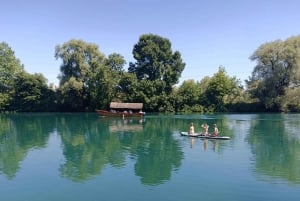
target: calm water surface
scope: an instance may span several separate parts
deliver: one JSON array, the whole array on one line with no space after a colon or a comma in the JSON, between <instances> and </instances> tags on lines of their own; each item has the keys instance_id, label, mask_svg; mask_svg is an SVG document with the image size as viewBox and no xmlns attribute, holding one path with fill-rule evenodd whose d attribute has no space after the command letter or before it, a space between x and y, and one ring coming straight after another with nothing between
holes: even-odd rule
<instances>
[{"instance_id":1,"label":"calm water surface","mask_svg":"<svg viewBox=\"0 0 300 201\"><path fill-rule=\"evenodd\" d=\"M93 114L15 114L13 115L0 115L0 201L54 201L58 200L71 201L87 200L142 201L162 200L166 201L199 200L228 200L232 201L277 200L300 200L300 114L263 114L191 115L148 115L141 119L104 118ZM222 135L231 136L231 141L192 139L180 136L180 131L187 131L190 122L194 122L196 132L200 130L201 123L207 122L212 132L212 124L217 123Z\"/></svg>"}]
</instances>

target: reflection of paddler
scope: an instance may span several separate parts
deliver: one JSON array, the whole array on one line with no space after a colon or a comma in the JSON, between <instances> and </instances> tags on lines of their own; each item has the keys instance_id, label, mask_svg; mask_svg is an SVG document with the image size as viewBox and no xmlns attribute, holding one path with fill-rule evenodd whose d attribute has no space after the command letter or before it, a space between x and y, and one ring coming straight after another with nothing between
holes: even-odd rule
<instances>
[{"instance_id":1,"label":"reflection of paddler","mask_svg":"<svg viewBox=\"0 0 300 201\"><path fill-rule=\"evenodd\" d=\"M208 141L209 140L205 139L203 141L203 149L206 150L207 150L208 146Z\"/></svg>"},{"instance_id":2,"label":"reflection of paddler","mask_svg":"<svg viewBox=\"0 0 300 201\"><path fill-rule=\"evenodd\" d=\"M213 149L214 151L218 151L218 142L219 144L218 140L214 140L213 145Z\"/></svg>"},{"instance_id":3,"label":"reflection of paddler","mask_svg":"<svg viewBox=\"0 0 300 201\"><path fill-rule=\"evenodd\" d=\"M194 143L195 139L194 137L190 137L190 148L193 148Z\"/></svg>"}]
</instances>

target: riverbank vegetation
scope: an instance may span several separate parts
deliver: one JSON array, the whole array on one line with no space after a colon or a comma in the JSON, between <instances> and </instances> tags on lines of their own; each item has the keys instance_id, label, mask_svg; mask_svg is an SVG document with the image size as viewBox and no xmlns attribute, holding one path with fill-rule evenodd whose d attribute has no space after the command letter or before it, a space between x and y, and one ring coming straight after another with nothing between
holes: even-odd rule
<instances>
[{"instance_id":1,"label":"riverbank vegetation","mask_svg":"<svg viewBox=\"0 0 300 201\"><path fill-rule=\"evenodd\" d=\"M185 80L179 84L180 76L186 67L179 51L172 51L171 42L166 38L152 34L143 34L134 46L132 51L135 62L129 62L128 66L123 56L117 53L112 53L106 57L99 49L98 45L80 40L71 40L55 47L55 58L61 61L59 77L59 86L49 85L45 77L40 73L31 74L27 72L21 62L16 56L12 48L5 42L0 43L0 111L27 112L82 112L93 111L97 108L108 109L110 101L131 102L144 102L144 110L148 112L196 112L200 113L229 112L300 112L300 36L290 37L284 41L278 40L263 44L255 50L250 59L256 63L244 87L239 79L234 76L228 75L224 66L220 66L217 72L211 77L207 76L199 80Z\"/></svg>"}]
</instances>

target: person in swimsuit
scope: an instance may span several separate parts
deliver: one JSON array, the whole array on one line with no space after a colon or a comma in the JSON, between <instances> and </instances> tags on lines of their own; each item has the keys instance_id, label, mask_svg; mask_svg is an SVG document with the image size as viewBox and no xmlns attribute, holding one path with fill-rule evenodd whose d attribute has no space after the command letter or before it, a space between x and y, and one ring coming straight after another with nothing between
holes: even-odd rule
<instances>
[{"instance_id":1,"label":"person in swimsuit","mask_svg":"<svg viewBox=\"0 0 300 201\"><path fill-rule=\"evenodd\" d=\"M211 136L214 137L218 135L219 133L219 132L218 128L216 124L214 124L214 130L212 134L211 132Z\"/></svg>"},{"instance_id":2,"label":"person in swimsuit","mask_svg":"<svg viewBox=\"0 0 300 201\"><path fill-rule=\"evenodd\" d=\"M189 132L189 134L194 134L194 126L193 122L191 122Z\"/></svg>"},{"instance_id":3,"label":"person in swimsuit","mask_svg":"<svg viewBox=\"0 0 300 201\"><path fill-rule=\"evenodd\" d=\"M203 129L203 133L201 134L206 135L208 134L208 129L209 127L207 123L202 124L201 126Z\"/></svg>"}]
</instances>

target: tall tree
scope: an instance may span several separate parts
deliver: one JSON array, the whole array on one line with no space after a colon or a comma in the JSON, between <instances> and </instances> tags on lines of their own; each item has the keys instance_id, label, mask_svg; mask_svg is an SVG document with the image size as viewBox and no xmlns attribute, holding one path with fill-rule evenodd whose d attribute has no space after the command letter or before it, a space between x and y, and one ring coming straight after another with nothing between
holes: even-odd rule
<instances>
[{"instance_id":1,"label":"tall tree","mask_svg":"<svg viewBox=\"0 0 300 201\"><path fill-rule=\"evenodd\" d=\"M6 110L12 99L12 98L14 91L14 83L17 75L25 70L19 59L17 59L13 51L6 42L1 42L0 45L0 110Z\"/></svg>"},{"instance_id":2,"label":"tall tree","mask_svg":"<svg viewBox=\"0 0 300 201\"><path fill-rule=\"evenodd\" d=\"M292 87L299 87L300 85L300 34L299 36L291 37L287 39L284 43L285 65L286 67L291 69L290 76L290 81L289 86Z\"/></svg>"},{"instance_id":3,"label":"tall tree","mask_svg":"<svg viewBox=\"0 0 300 201\"><path fill-rule=\"evenodd\" d=\"M248 87L249 91L252 95L252 97L256 98L264 104L266 108L275 110L279 110L281 106L281 99L285 94L286 88L291 87L298 87L300 83L300 36L288 38L286 41L277 40L272 42L268 42L260 46L253 54L250 58L252 61L256 61L256 65L252 73L252 75L247 82Z\"/></svg>"},{"instance_id":4,"label":"tall tree","mask_svg":"<svg viewBox=\"0 0 300 201\"><path fill-rule=\"evenodd\" d=\"M94 44L85 42L81 40L71 40L61 45L57 45L55 51L55 55L56 59L61 59L62 63L60 69L61 73L59 77L60 79L60 90L65 104L68 104L73 101L77 103L73 103L71 107L72 110L79 111L85 110L91 106L91 102L95 104L95 99L98 98L94 95L99 93L91 90L97 89L100 83L94 79L101 70L105 64L105 57L99 50L98 46ZM98 100L99 102L102 100Z\"/></svg>"},{"instance_id":5,"label":"tall tree","mask_svg":"<svg viewBox=\"0 0 300 201\"><path fill-rule=\"evenodd\" d=\"M105 57L99 50L98 46L92 43L88 43L81 40L74 40L74 39L67 42L62 45L57 45L55 49L55 55L56 59L61 59L62 63L60 69L61 73L59 77L61 85L68 81L72 77L81 82L86 83L88 79L92 65L96 63L105 63Z\"/></svg>"},{"instance_id":6,"label":"tall tree","mask_svg":"<svg viewBox=\"0 0 300 201\"><path fill-rule=\"evenodd\" d=\"M235 77L232 77L228 76L224 67L220 66L218 72L213 75L208 84L208 86L205 92L207 98L209 102L209 104L213 104L216 108L217 111L226 111L224 97L227 95L231 94L234 90L234 89L239 88L238 81Z\"/></svg>"},{"instance_id":7,"label":"tall tree","mask_svg":"<svg viewBox=\"0 0 300 201\"><path fill-rule=\"evenodd\" d=\"M138 43L134 45L133 54L135 60L136 60L135 64L130 62L128 71L136 74L139 81L144 79L152 81L157 80L161 80L165 82L166 88L166 93L170 94L172 90L172 86L178 82L182 72L185 66L181 58L181 54L177 51L173 52L171 48L171 42L167 39L157 35L149 34L145 34L140 37Z\"/></svg>"},{"instance_id":8,"label":"tall tree","mask_svg":"<svg viewBox=\"0 0 300 201\"><path fill-rule=\"evenodd\" d=\"M114 101L123 101L124 95L123 97L124 94L121 87L120 83L125 72L124 71L124 66L126 63L125 59L124 58L121 54L115 53L109 54L106 60L106 66L108 66L109 70L109 74L111 78L108 77L107 82L109 83L107 83L112 91L110 100L114 99Z\"/></svg>"},{"instance_id":9,"label":"tall tree","mask_svg":"<svg viewBox=\"0 0 300 201\"><path fill-rule=\"evenodd\" d=\"M171 48L171 42L167 39L157 35L151 34L146 34L141 36L140 37L138 43L134 45L133 52L133 56L136 61L135 63L130 62L128 72L130 73L134 73L139 81L137 87L138 91L137 100L144 102L147 106L149 111L159 111L170 110L170 101L173 102L170 98L172 93L173 87L178 82L185 65L182 60L181 55L178 51L173 52Z\"/></svg>"}]
</instances>

